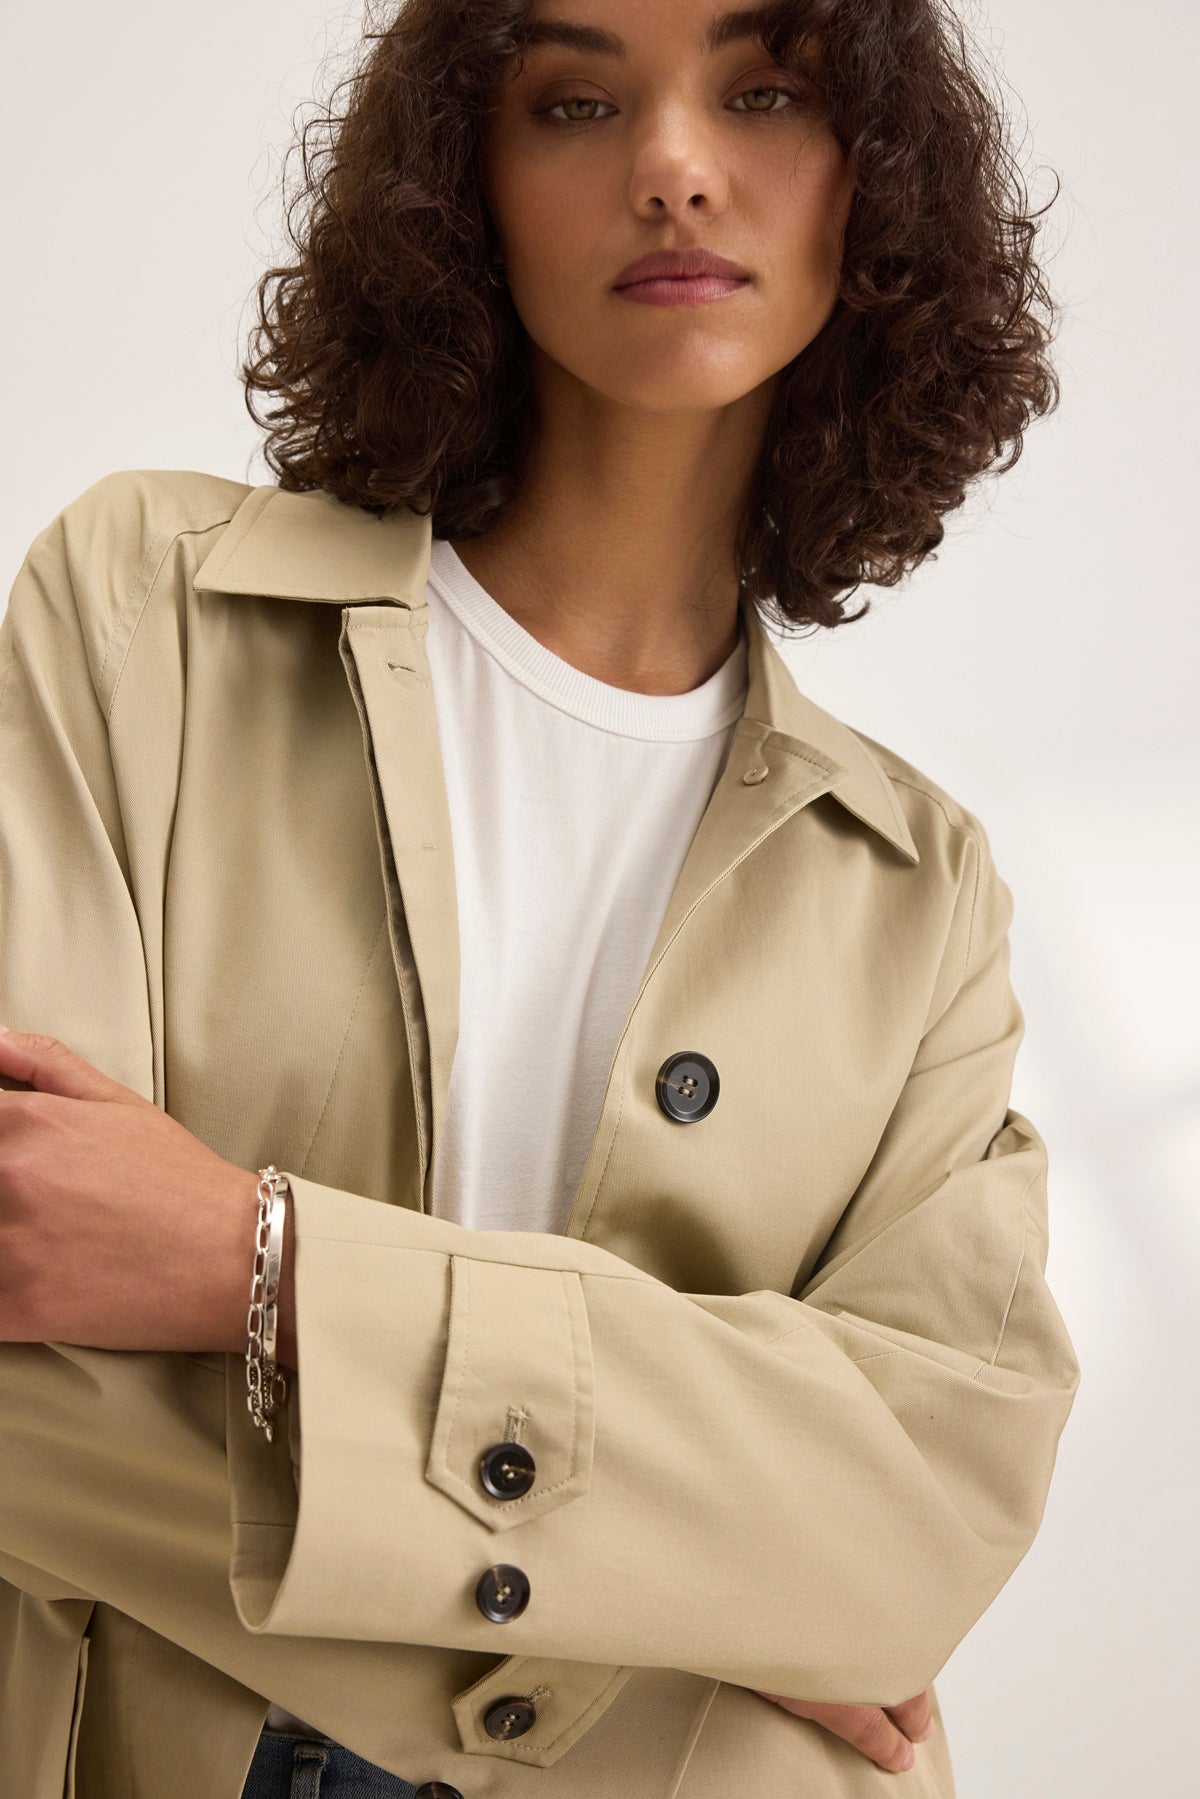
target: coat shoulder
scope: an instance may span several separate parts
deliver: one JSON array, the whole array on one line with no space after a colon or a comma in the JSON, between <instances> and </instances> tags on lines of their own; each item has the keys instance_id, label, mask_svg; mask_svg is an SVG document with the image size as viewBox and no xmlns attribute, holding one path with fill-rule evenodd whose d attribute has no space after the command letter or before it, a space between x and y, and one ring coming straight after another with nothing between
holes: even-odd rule
<instances>
[{"instance_id":1,"label":"coat shoulder","mask_svg":"<svg viewBox=\"0 0 1200 1799\"><path fill-rule=\"evenodd\" d=\"M932 895L947 920L942 964L958 969L957 982L965 981L975 958L991 953L1006 935L1014 914L1014 895L996 865L988 832L978 815L936 780L886 745L855 729L853 734L874 759L890 786L894 802L901 809L919 853L925 894ZM946 999L955 989L946 988Z\"/></svg>"},{"instance_id":2,"label":"coat shoulder","mask_svg":"<svg viewBox=\"0 0 1200 1799\"><path fill-rule=\"evenodd\" d=\"M923 860L940 846L956 843L961 853L964 837L973 839L978 850L985 856L990 852L988 836L981 819L959 799L929 775L894 750L855 727L846 727L875 760L889 783L894 801L904 816Z\"/></svg>"},{"instance_id":3,"label":"coat shoulder","mask_svg":"<svg viewBox=\"0 0 1200 1799\"><path fill-rule=\"evenodd\" d=\"M100 534L105 548L139 562L154 545L189 531L203 531L230 520L254 485L204 471L140 469L112 471L100 477L67 503L55 521L78 534Z\"/></svg>"},{"instance_id":4,"label":"coat shoulder","mask_svg":"<svg viewBox=\"0 0 1200 1799\"><path fill-rule=\"evenodd\" d=\"M11 631L18 630L27 637L36 659L39 645L64 625L80 637L95 690L107 710L119 662L158 574L177 539L225 525L252 491L253 485L202 471L141 469L108 472L70 499L33 539L11 595Z\"/></svg>"}]
</instances>

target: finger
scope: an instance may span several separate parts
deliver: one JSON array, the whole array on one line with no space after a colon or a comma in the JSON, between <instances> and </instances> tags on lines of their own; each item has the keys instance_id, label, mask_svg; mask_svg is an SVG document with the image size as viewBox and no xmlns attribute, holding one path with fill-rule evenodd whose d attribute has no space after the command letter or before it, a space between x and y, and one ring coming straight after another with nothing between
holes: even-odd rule
<instances>
[{"instance_id":1,"label":"finger","mask_svg":"<svg viewBox=\"0 0 1200 1799\"><path fill-rule=\"evenodd\" d=\"M865 1708L861 1722L856 1719L852 1734L847 1737L858 1750L886 1771L903 1772L915 1764L915 1751L911 1741L892 1721L887 1712L881 1708Z\"/></svg>"},{"instance_id":2,"label":"finger","mask_svg":"<svg viewBox=\"0 0 1200 1799\"><path fill-rule=\"evenodd\" d=\"M901 1773L915 1764L915 1752L911 1742L895 1725L884 1708L874 1706L812 1702L752 1689L796 1716L809 1719L846 1742L886 1771Z\"/></svg>"},{"instance_id":3,"label":"finger","mask_svg":"<svg viewBox=\"0 0 1200 1799\"><path fill-rule=\"evenodd\" d=\"M909 1740L914 1743L926 1741L934 1732L934 1721L927 1693L923 1693L896 1705L883 1708Z\"/></svg>"},{"instance_id":4,"label":"finger","mask_svg":"<svg viewBox=\"0 0 1200 1799\"><path fill-rule=\"evenodd\" d=\"M135 1100L141 1097L94 1066L54 1037L10 1030L0 1025L0 1076L26 1083L33 1089L62 1096L94 1100Z\"/></svg>"}]
</instances>

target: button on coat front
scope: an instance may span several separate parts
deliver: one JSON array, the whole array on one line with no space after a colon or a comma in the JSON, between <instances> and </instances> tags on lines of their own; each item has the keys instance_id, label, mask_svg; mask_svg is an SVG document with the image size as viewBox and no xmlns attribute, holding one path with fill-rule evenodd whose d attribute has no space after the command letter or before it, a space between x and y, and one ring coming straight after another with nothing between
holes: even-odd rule
<instances>
[{"instance_id":1,"label":"button on coat front","mask_svg":"<svg viewBox=\"0 0 1200 1799\"><path fill-rule=\"evenodd\" d=\"M716 1105L720 1089L719 1073L711 1060L698 1051L684 1051L671 1056L663 1064L656 1077L655 1090L660 1107L667 1116L679 1122L688 1123L705 1119Z\"/></svg>"},{"instance_id":2,"label":"button on coat front","mask_svg":"<svg viewBox=\"0 0 1200 1799\"><path fill-rule=\"evenodd\" d=\"M890 1706L927 1688L1034 1541L1080 1369L1047 1283L1047 1148L1009 1096L1024 1020L1008 977L1011 900L980 821L922 772L803 696L754 610L746 611L749 691L727 763L697 829L612 1055L596 1129L563 1234L469 1229L430 1214L429 1198L457 1033L459 965L451 833L424 639L431 522L406 508L382 520L335 500L184 471L123 471L69 503L31 545L0 628L0 1014L12 1028L49 1033L162 1107L231 1162L286 1172L293 1196L299 1373L273 1444L248 1419L242 1357L111 1353L61 1344L0 1344L0 1766L21 1799L103 1799L117 1791L238 1799L270 1698L389 1772L463 1799L726 1799L730 1769L751 1770L758 1790L852 1799L893 1790L951 1799L953 1782L942 1722L901 1777L752 1690ZM528 1487L486 1482L515 1442L537 1472ZM655 1084L680 1054L695 1062L668 1092L674 1115Z\"/></svg>"}]
</instances>

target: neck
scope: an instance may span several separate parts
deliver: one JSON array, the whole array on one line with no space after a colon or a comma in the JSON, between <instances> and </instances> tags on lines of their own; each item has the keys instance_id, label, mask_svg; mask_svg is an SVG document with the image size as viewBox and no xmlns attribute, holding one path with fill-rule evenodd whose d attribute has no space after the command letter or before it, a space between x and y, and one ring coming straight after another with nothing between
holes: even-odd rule
<instances>
[{"instance_id":1,"label":"neck","mask_svg":"<svg viewBox=\"0 0 1200 1799\"><path fill-rule=\"evenodd\" d=\"M451 542L467 569L523 628L572 666L614 686L657 695L689 691L711 677L737 647L738 585L734 543L771 395L761 390L718 412L653 414L616 407L577 382L569 388L569 403L540 408L545 419L530 449L517 496L486 534Z\"/></svg>"}]
</instances>

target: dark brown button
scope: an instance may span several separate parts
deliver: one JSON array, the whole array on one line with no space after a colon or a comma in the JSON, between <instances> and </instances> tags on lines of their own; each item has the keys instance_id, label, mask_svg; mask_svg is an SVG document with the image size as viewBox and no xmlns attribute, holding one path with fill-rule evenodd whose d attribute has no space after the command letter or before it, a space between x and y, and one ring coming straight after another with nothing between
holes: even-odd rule
<instances>
[{"instance_id":1,"label":"dark brown button","mask_svg":"<svg viewBox=\"0 0 1200 1799\"><path fill-rule=\"evenodd\" d=\"M460 1790L451 1784L435 1780L423 1783L415 1789L415 1799L465 1799Z\"/></svg>"},{"instance_id":2,"label":"dark brown button","mask_svg":"<svg viewBox=\"0 0 1200 1799\"><path fill-rule=\"evenodd\" d=\"M518 1443L507 1441L493 1445L481 1456L479 1464L479 1477L484 1490L491 1496L502 1499L524 1496L534 1484L536 1469L534 1459L528 1449Z\"/></svg>"},{"instance_id":3,"label":"dark brown button","mask_svg":"<svg viewBox=\"0 0 1200 1799\"><path fill-rule=\"evenodd\" d=\"M661 1110L669 1117L679 1122L692 1122L706 1118L717 1102L720 1083L717 1069L711 1060L699 1052L680 1052L668 1058L662 1065L656 1077L656 1096Z\"/></svg>"},{"instance_id":4,"label":"dark brown button","mask_svg":"<svg viewBox=\"0 0 1200 1799\"><path fill-rule=\"evenodd\" d=\"M521 1696L506 1696L493 1704L484 1715L484 1727L489 1736L498 1740L507 1740L523 1736L531 1729L536 1720L536 1708Z\"/></svg>"},{"instance_id":5,"label":"dark brown button","mask_svg":"<svg viewBox=\"0 0 1200 1799\"><path fill-rule=\"evenodd\" d=\"M477 1606L486 1617L498 1623L510 1621L524 1611L530 1596L530 1583L523 1570L512 1564L498 1564L486 1569L477 1582L475 1593Z\"/></svg>"}]
</instances>

